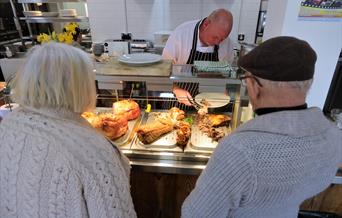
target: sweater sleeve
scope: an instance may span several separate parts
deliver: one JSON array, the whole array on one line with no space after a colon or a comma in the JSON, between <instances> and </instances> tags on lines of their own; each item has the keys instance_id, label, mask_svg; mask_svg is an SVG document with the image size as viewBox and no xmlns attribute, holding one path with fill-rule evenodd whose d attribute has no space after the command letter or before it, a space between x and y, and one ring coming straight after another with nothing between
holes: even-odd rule
<instances>
[{"instance_id":1,"label":"sweater sleeve","mask_svg":"<svg viewBox=\"0 0 342 218\"><path fill-rule=\"evenodd\" d=\"M200 176L193 191L192 191L183 204L182 209L182 217L229 217L229 213L233 210L247 203L253 189L254 179L253 173L251 169L251 165L243 151L233 147L228 144L229 140L227 140L219 145L211 157L205 169Z\"/></svg>"}]
</instances>

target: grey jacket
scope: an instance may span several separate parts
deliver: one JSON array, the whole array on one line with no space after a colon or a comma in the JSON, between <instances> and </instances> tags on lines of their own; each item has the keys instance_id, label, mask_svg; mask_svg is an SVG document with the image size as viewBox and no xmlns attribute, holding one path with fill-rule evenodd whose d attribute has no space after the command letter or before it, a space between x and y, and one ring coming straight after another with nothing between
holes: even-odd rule
<instances>
[{"instance_id":1,"label":"grey jacket","mask_svg":"<svg viewBox=\"0 0 342 218\"><path fill-rule=\"evenodd\" d=\"M310 108L305 110L276 112L260 116L242 125L231 135L223 139L214 152L206 168L202 173L198 180L195 188L184 202L182 209L182 217L235 217L272 218L277 217L296 218L301 202L325 189L332 181L339 165L342 161L342 131L324 117L322 111L317 108Z\"/></svg>"}]
</instances>

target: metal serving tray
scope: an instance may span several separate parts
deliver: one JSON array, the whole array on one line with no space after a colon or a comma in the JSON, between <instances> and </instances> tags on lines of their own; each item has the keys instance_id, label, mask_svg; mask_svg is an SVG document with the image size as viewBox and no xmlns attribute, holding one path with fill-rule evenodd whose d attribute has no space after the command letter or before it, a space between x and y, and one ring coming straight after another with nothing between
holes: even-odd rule
<instances>
[{"instance_id":1,"label":"metal serving tray","mask_svg":"<svg viewBox=\"0 0 342 218\"><path fill-rule=\"evenodd\" d=\"M176 136L177 138L176 132L177 131L173 130L172 131L162 136L157 140L150 144L146 144L142 143L139 139L137 140L140 146L142 146L148 148L153 148L151 147L158 148L162 148L171 149L177 147ZM157 114L164 113L168 113L166 112L152 112L148 114L145 115L148 115L143 117L142 123L143 125L151 123L155 121L156 119Z\"/></svg>"},{"instance_id":2,"label":"metal serving tray","mask_svg":"<svg viewBox=\"0 0 342 218\"><path fill-rule=\"evenodd\" d=\"M191 130L190 143L189 143L191 148L194 149L198 150L213 151L216 147L218 144L218 142L214 140L201 131L198 125L198 121L195 119L193 120L195 121L193 124ZM229 126L216 127L218 128L216 129L220 129L225 135L226 136L231 133L231 128L229 123Z\"/></svg>"},{"instance_id":3,"label":"metal serving tray","mask_svg":"<svg viewBox=\"0 0 342 218\"><path fill-rule=\"evenodd\" d=\"M218 144L218 142L214 140L201 131L197 125L193 125L192 127L192 131L190 139L190 146L194 149L202 150L206 150L211 151L215 149ZM221 129L224 133L226 137L231 132L231 128L229 127L218 127L218 129Z\"/></svg>"}]
</instances>

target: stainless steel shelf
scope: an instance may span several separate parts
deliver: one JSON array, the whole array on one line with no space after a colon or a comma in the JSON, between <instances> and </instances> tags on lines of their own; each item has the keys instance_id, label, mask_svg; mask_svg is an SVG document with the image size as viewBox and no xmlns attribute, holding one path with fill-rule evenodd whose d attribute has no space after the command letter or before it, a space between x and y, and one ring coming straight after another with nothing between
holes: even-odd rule
<instances>
[{"instance_id":1,"label":"stainless steel shelf","mask_svg":"<svg viewBox=\"0 0 342 218\"><path fill-rule=\"evenodd\" d=\"M88 21L88 17L21 17L18 19L23 20L24 20L30 23L45 23L62 22L86 22Z\"/></svg>"},{"instance_id":2,"label":"stainless steel shelf","mask_svg":"<svg viewBox=\"0 0 342 218\"><path fill-rule=\"evenodd\" d=\"M8 44L17 43L15 42L19 42L22 40L19 38L15 39L14 39L3 41L0 42L0 46Z\"/></svg>"},{"instance_id":3,"label":"stainless steel shelf","mask_svg":"<svg viewBox=\"0 0 342 218\"><path fill-rule=\"evenodd\" d=\"M69 2L85 2L85 0L18 0L18 3L54 3Z\"/></svg>"}]
</instances>

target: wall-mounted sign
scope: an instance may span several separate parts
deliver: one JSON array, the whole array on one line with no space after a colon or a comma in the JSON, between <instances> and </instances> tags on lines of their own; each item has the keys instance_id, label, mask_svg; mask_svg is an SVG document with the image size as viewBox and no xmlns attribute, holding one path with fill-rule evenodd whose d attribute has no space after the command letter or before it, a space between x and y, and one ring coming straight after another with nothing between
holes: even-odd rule
<instances>
[{"instance_id":1,"label":"wall-mounted sign","mask_svg":"<svg viewBox=\"0 0 342 218\"><path fill-rule=\"evenodd\" d=\"M301 3L299 15L300 18L324 18L341 19L342 17L342 0L302 0Z\"/></svg>"}]
</instances>

